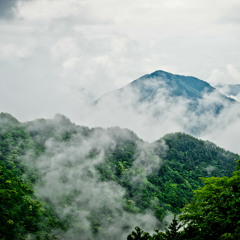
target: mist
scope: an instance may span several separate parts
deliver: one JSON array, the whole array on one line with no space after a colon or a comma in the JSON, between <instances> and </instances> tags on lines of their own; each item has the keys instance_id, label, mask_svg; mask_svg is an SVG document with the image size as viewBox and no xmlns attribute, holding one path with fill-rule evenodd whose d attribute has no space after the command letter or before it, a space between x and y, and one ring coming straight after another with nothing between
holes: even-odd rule
<instances>
[{"instance_id":1,"label":"mist","mask_svg":"<svg viewBox=\"0 0 240 240\"><path fill-rule=\"evenodd\" d=\"M130 1L118 0L0 0L0 111L9 113L19 119L33 136L35 141L44 151L36 156L30 150L24 157L25 164L39 172L39 178L34 187L36 195L52 207L60 220L66 223L66 228L54 233L63 239L112 240L123 240L137 225L149 232L158 227L164 227L166 223L157 221L152 210L140 211L136 204L140 196L136 194L130 201L125 190L115 179L103 179L99 169L105 163L107 154L115 149L119 140L124 141L136 141L134 161L128 172L123 165L121 179L136 185L140 189L144 189L147 177L158 172L163 163L162 158L168 149L164 142L155 142L167 133L184 132L205 140L211 141L227 150L240 154L240 108L239 104L240 94L232 96L236 101L231 103L223 100L221 93L227 94L229 84L240 84L239 9L240 5L239 0L219 1L196 0L192 1L186 0L134 0ZM152 79L143 87L156 90L154 97L144 96L135 88L127 86L132 81L157 70L162 70L186 76L194 76L208 82L214 87L219 85L219 91L205 92L202 97L194 101L184 96L171 96L171 90L160 81ZM214 169L210 164L205 169L210 176ZM150 206L159 206L157 199L151 201ZM216 115L216 108L220 104L222 110ZM65 131L69 131L71 135L64 135ZM172 215L165 217L168 222ZM54 118L45 121L41 118Z\"/></svg>"},{"instance_id":2,"label":"mist","mask_svg":"<svg viewBox=\"0 0 240 240\"><path fill-rule=\"evenodd\" d=\"M237 145L239 138L238 126L240 122L240 107L238 102L226 101L217 89L210 93L204 93L202 97L195 102L183 96L170 97L170 90L161 85L156 85L157 92L153 99L141 102L142 95L137 90L132 87L128 86L118 91L109 93L99 99L98 104L90 107L88 118L82 122L91 126L101 126L105 127L112 126L118 126L132 130L141 138L147 141L152 142L158 139L168 133L175 132L184 132L213 142L228 150L239 153L239 149ZM222 106L219 113L216 112L217 106ZM153 82L149 80L149 86L144 87L152 87ZM194 108L191 107L193 104Z\"/></svg>"},{"instance_id":3,"label":"mist","mask_svg":"<svg viewBox=\"0 0 240 240\"><path fill-rule=\"evenodd\" d=\"M186 100L180 98L173 100L156 98L154 105L144 105L137 111L128 108L126 103L124 107L116 99L100 109L92 108L91 104L105 94L109 92L122 87L145 74L160 69L177 74L196 76L209 82L214 86L218 84L236 84L240 82L239 65L239 20L237 10L240 2L233 0L220 4L216 1L169 1L130 1L132 2L102 0L98 1L56 0L10 0L0 2L0 25L1 39L0 54L1 96L0 107L1 111L10 113L22 121L28 121L38 118L51 118L57 113L66 115L74 122L80 125L104 127L117 126L126 127L135 131L142 138L149 141L155 140L169 132L184 131L191 132L190 129L199 122L206 125L210 122L208 130L199 136L211 140L232 151L239 151L233 142L238 142L240 134L229 126L224 128L224 132L215 124L218 120L207 114L199 117L188 111ZM230 117L237 127L238 120L234 120L237 115L230 109L220 116L225 123ZM131 102L132 93L126 97L126 102ZM158 118L149 117L157 111ZM231 140L226 142L225 137Z\"/></svg>"},{"instance_id":4,"label":"mist","mask_svg":"<svg viewBox=\"0 0 240 240\"><path fill-rule=\"evenodd\" d=\"M40 178L34 187L37 195L42 199L50 204L59 218L67 223L67 230L54 233L59 235L64 239L115 239L126 239L127 235L133 230L135 226L139 226L150 232L163 224L158 221L151 210L147 210L143 213L139 213L127 211L125 206L127 201L125 189L113 181L103 181L97 167L105 162L105 155L107 151L112 150L116 147L117 141L138 139L133 170L128 174L122 176L140 187L143 183L146 176L158 170L161 166L161 159L155 156L153 161L149 161L148 154L153 155L156 150L160 151L163 155L167 148L163 143L157 145L145 143L129 130L124 130L117 128L111 128L104 131L101 129L89 130L90 134L85 135L81 128L79 128L69 122L67 118L58 115L52 120L39 120L27 124L29 132L42 132L45 137L39 138L40 133L35 136L35 141L43 145L45 149L43 154L34 159L31 153L25 155L25 163L38 171ZM67 142L58 139L65 130L71 130L75 131L78 129ZM54 134L47 138L46 132L54 127ZM143 172L132 175L134 169Z\"/></svg>"}]
</instances>

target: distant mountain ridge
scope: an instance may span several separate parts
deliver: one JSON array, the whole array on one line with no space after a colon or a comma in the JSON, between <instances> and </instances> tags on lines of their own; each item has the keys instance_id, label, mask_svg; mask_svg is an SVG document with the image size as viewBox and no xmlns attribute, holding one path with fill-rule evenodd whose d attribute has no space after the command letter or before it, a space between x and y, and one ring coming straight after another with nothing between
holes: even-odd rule
<instances>
[{"instance_id":1,"label":"distant mountain ridge","mask_svg":"<svg viewBox=\"0 0 240 240\"><path fill-rule=\"evenodd\" d=\"M99 119L99 115L103 117L102 123L106 119L110 120L112 126L119 126L129 128L138 132L143 132L144 136L149 135L146 129L154 124L156 130L160 129L164 129L162 134L173 131L181 131L186 132L195 136L201 136L202 133L210 131L214 126L220 117L226 116L228 109L237 106L238 102L232 98L228 97L208 83L195 77L189 76L176 75L171 73L159 70L141 77L135 80L124 87L105 94L95 102L93 112L97 112L95 119ZM154 132L150 134L153 136Z\"/></svg>"},{"instance_id":2,"label":"distant mountain ridge","mask_svg":"<svg viewBox=\"0 0 240 240\"><path fill-rule=\"evenodd\" d=\"M214 92L212 91L216 90L207 83L194 77L178 75L176 75L163 71L160 70L146 75L132 82L131 85L138 88L141 87L141 82L144 81L148 81L153 79L159 81L160 85L159 86L160 88L162 83L163 85L162 86L167 88L170 89L171 96L183 96L189 98L198 98L202 97L202 93L205 92Z\"/></svg>"},{"instance_id":3,"label":"distant mountain ridge","mask_svg":"<svg viewBox=\"0 0 240 240\"><path fill-rule=\"evenodd\" d=\"M186 76L174 74L160 70L159 70L149 74L147 74L135 80L126 86L106 94L96 101L99 102L104 98L109 95L116 94L118 95L126 89L132 88L134 92L138 92L140 101L150 101L155 98L158 93L160 89L167 89L168 93L169 93L168 97L183 97L190 100L194 100L201 99L204 94L209 94L217 91L219 95L223 100L230 102L234 102L235 100L224 95L219 92L213 87L208 83L195 77L190 76Z\"/></svg>"}]
</instances>

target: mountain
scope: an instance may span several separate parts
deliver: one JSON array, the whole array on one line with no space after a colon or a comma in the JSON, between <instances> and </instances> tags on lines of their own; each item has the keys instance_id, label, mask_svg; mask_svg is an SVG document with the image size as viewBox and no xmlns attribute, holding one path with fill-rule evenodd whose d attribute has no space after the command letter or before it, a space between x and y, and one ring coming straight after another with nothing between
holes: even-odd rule
<instances>
[{"instance_id":1,"label":"mountain","mask_svg":"<svg viewBox=\"0 0 240 240\"><path fill-rule=\"evenodd\" d=\"M34 186L39 176L36 170L28 166L26 162L24 162L24 157L30 151L34 159L39 151L38 147L34 143L25 128L17 119L6 113L0 113L0 239L54 239L53 229L62 227L55 214L46 202L43 202L34 192Z\"/></svg>"},{"instance_id":2,"label":"mountain","mask_svg":"<svg viewBox=\"0 0 240 240\"><path fill-rule=\"evenodd\" d=\"M198 79L194 77L177 75L162 71L157 71L150 74L145 75L129 84L131 87L139 89L142 101L146 100L150 100L154 98L158 92L160 88L165 88L169 90L169 96L173 97L180 96L191 99L195 99L202 98L204 93L212 93L215 89L208 84L208 83Z\"/></svg>"},{"instance_id":3,"label":"mountain","mask_svg":"<svg viewBox=\"0 0 240 240\"><path fill-rule=\"evenodd\" d=\"M206 82L194 77L177 75L162 71L158 71L143 76L124 87L106 94L100 98L95 102L94 111L97 113L94 119L99 119L104 118L110 122L110 124L132 129L145 138L149 138L148 132L151 132L150 140L157 139L154 132L159 131L163 134L174 131L182 131L199 137L203 134L212 130L218 119L225 116L228 109L233 106L239 104L233 99L226 96ZM154 130L148 129L154 124ZM145 127L149 130L144 131ZM164 133L163 129L167 130Z\"/></svg>"},{"instance_id":4,"label":"mountain","mask_svg":"<svg viewBox=\"0 0 240 240\"><path fill-rule=\"evenodd\" d=\"M150 74L145 75L134 81L122 88L112 92L105 95L97 101L97 103L102 101L110 95L117 95L123 97L125 91L132 91L138 94L137 98L139 102L150 102L159 97L182 97L188 99L192 101L196 101L203 98L205 94L210 94L216 92L222 101L230 102L234 102L234 99L228 97L220 93L217 89L213 87L208 83L195 77L189 76L176 75L171 73L159 70ZM159 95L163 92L165 94L167 90L167 96Z\"/></svg>"},{"instance_id":5,"label":"mountain","mask_svg":"<svg viewBox=\"0 0 240 240\"><path fill-rule=\"evenodd\" d=\"M40 119L24 123L20 122L9 114L0 114L0 148L1 174L0 209L1 219L5 219L0 226L1 237L7 239L24 239L24 236L33 239L76 239L80 237L84 239L124 239L133 227L140 226L147 230L165 226L164 218L170 213L180 213L182 207L191 200L193 195L192 191L202 185L200 177L216 176L214 177L230 176L234 169L239 156L223 149L210 142L200 140L184 133L176 133L168 134L153 143L146 142L141 139L132 131L116 127L107 129L78 126L62 115L57 115L52 119ZM11 233L5 230L11 228Z\"/></svg>"}]
</instances>

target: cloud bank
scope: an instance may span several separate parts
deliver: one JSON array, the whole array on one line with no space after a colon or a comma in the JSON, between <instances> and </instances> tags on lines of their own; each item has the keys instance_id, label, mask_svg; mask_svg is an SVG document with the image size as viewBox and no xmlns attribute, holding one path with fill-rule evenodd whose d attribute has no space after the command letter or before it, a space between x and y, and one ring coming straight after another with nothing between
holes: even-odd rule
<instances>
[{"instance_id":1,"label":"cloud bank","mask_svg":"<svg viewBox=\"0 0 240 240\"><path fill-rule=\"evenodd\" d=\"M203 120L213 122L208 116L203 116L199 119L191 113L186 111L186 105L183 99L178 99L176 103L159 100L157 104L161 106L162 112L169 111L160 116L160 120L150 119L144 111L150 112L154 111L155 105L149 110L146 106L141 110L143 114L129 110L115 107L107 109L105 113L93 113L93 109L89 105L105 93L123 86L145 74L160 69L175 73L195 76L213 83L239 83L240 52L239 43L239 18L238 13L239 1L233 0L226 2L199 0L191 1L187 0L175 1L135 0L131 1L107 0L29 0L1 1L0 24L0 81L1 85L0 94L0 110L12 114L23 121L44 117L49 119L57 113L65 114L75 123L94 126L113 126L118 125L132 129L146 140L155 140L167 132L184 131L188 126ZM230 130L230 125L224 130L229 132L221 133L220 128L218 134L211 133L216 126L209 130L203 137L208 136L218 144L221 136L229 136L234 133L233 139L238 139L237 119L234 129ZM226 148L236 151L236 147L231 148L227 143ZM229 110L228 115L234 111ZM192 117L191 121L187 120Z\"/></svg>"}]
</instances>

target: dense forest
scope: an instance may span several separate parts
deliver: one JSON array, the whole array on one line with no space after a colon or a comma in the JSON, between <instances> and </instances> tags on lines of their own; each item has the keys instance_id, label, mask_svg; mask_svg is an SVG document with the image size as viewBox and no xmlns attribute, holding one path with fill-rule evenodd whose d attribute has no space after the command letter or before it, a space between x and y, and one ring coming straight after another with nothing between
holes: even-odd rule
<instances>
[{"instance_id":1,"label":"dense forest","mask_svg":"<svg viewBox=\"0 0 240 240\"><path fill-rule=\"evenodd\" d=\"M141 140L130 130L115 127L106 129L77 126L64 116L58 114L52 119L40 119L29 122L22 123L7 113L0 113L0 215L0 239L127 239L237 239L239 232L239 210L237 206L240 200L239 193L239 171L235 171L238 155L225 150L208 141L203 141L183 133L171 133L152 143ZM171 217L181 213L180 217ZM158 229L154 234L153 229Z\"/></svg>"},{"instance_id":2,"label":"dense forest","mask_svg":"<svg viewBox=\"0 0 240 240\"><path fill-rule=\"evenodd\" d=\"M159 229L155 230L155 233L151 234L142 230L141 228L137 227L135 229L132 233L128 235L127 240L181 240L194 239L198 240L211 239L222 240L226 239L231 240L240 239L240 210L239 206L240 200L240 192L239 188L240 182L240 162L237 167L237 171L234 171L232 177L217 177L203 178L204 186L199 189L194 191L194 195L190 203L185 206L181 215L179 215L178 220L175 215L171 223L163 232Z\"/></svg>"}]
</instances>

